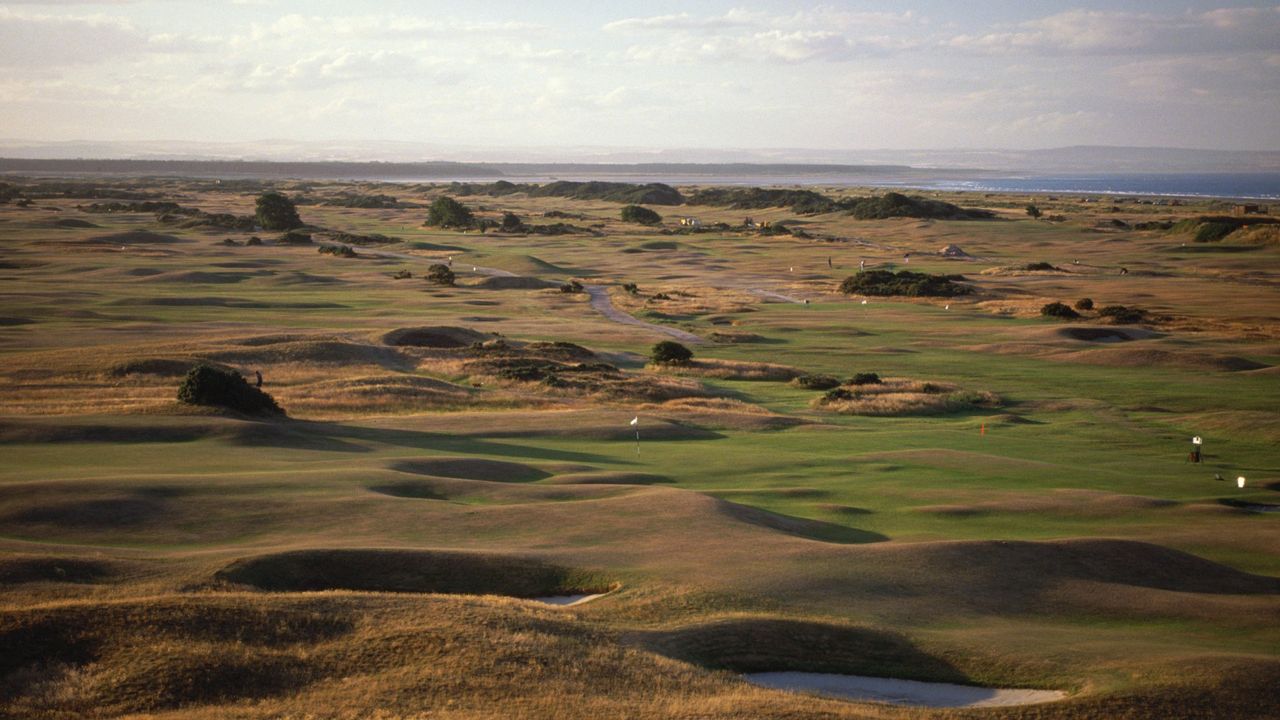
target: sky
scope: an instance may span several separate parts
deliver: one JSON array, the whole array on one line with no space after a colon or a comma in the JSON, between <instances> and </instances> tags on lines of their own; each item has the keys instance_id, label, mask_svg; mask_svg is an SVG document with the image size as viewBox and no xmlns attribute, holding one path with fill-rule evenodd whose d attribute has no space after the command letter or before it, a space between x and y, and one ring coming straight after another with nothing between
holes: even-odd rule
<instances>
[{"instance_id":1,"label":"sky","mask_svg":"<svg viewBox=\"0 0 1280 720\"><path fill-rule=\"evenodd\" d=\"M167 141L245 143L276 139L316 142L399 141L449 147L808 148L833 149L999 148L1022 149L1083 145L1157 146L1241 150L1280 150L1280 4L1140 0L1080 3L1000 0L800 3L794 2L427 1L158 0L79 2L0 2L0 138L40 141Z\"/></svg>"}]
</instances>

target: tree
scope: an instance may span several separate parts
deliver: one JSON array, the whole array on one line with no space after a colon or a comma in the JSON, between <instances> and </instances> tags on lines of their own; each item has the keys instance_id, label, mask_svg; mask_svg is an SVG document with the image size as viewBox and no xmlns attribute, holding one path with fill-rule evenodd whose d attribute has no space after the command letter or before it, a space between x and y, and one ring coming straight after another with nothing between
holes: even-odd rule
<instances>
[{"instance_id":1,"label":"tree","mask_svg":"<svg viewBox=\"0 0 1280 720\"><path fill-rule=\"evenodd\" d=\"M632 222L645 225L656 225L662 223L662 217L654 211L639 205L627 205L621 209L621 219L625 222Z\"/></svg>"},{"instance_id":2,"label":"tree","mask_svg":"<svg viewBox=\"0 0 1280 720\"><path fill-rule=\"evenodd\" d=\"M283 411L270 395L251 385L235 371L203 364L192 367L180 385L177 397L179 401L190 404L223 407L249 414L268 415L284 415Z\"/></svg>"},{"instance_id":3,"label":"tree","mask_svg":"<svg viewBox=\"0 0 1280 720\"><path fill-rule=\"evenodd\" d=\"M256 221L263 228L267 230L281 230L286 231L301 227L304 225L297 212L295 204L284 195L276 192L267 192L260 195L256 201Z\"/></svg>"},{"instance_id":4,"label":"tree","mask_svg":"<svg viewBox=\"0 0 1280 720\"><path fill-rule=\"evenodd\" d=\"M453 271L446 264L433 264L428 267L426 278L428 281L440 285L454 286L456 277Z\"/></svg>"},{"instance_id":5,"label":"tree","mask_svg":"<svg viewBox=\"0 0 1280 720\"><path fill-rule=\"evenodd\" d=\"M445 229L452 228L469 228L476 222L471 211L465 206L448 196L441 196L436 199L429 208L426 225Z\"/></svg>"},{"instance_id":6,"label":"tree","mask_svg":"<svg viewBox=\"0 0 1280 720\"><path fill-rule=\"evenodd\" d=\"M651 348L651 359L653 363L661 365L682 365L692 360L693 354L687 347L673 341L660 341Z\"/></svg>"},{"instance_id":7,"label":"tree","mask_svg":"<svg viewBox=\"0 0 1280 720\"><path fill-rule=\"evenodd\" d=\"M517 233L526 231L526 227L523 221L515 214L511 212L505 212L502 219L500 226L501 231L509 233Z\"/></svg>"},{"instance_id":8,"label":"tree","mask_svg":"<svg viewBox=\"0 0 1280 720\"><path fill-rule=\"evenodd\" d=\"M1026 214L1032 218L1037 219L1042 216L1042 211L1034 204L1029 204L1026 208Z\"/></svg>"}]
</instances>

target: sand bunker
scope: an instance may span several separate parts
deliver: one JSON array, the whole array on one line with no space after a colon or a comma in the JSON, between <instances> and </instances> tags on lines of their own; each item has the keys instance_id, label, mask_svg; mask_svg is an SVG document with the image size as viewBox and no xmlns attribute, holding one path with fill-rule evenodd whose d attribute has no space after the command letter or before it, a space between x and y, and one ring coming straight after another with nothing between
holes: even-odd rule
<instances>
[{"instance_id":1,"label":"sand bunker","mask_svg":"<svg viewBox=\"0 0 1280 720\"><path fill-rule=\"evenodd\" d=\"M279 553L240 559L217 572L215 579L271 592L296 592L334 590L390 592L506 595L521 598L556 598L594 594L608 589L608 584L581 571L550 564L531 558L468 552L388 549L315 549Z\"/></svg>"},{"instance_id":2,"label":"sand bunker","mask_svg":"<svg viewBox=\"0 0 1280 720\"><path fill-rule=\"evenodd\" d=\"M596 593L594 594L582 594L568 595L548 596L532 598L534 601L555 606L568 607L584 604L605 596L610 593Z\"/></svg>"},{"instance_id":3,"label":"sand bunker","mask_svg":"<svg viewBox=\"0 0 1280 720\"><path fill-rule=\"evenodd\" d=\"M1060 700L1066 697L1065 692L1024 689L1002 689L862 676L797 672L765 672L743 675L747 681L760 686L795 692L808 692L854 700L931 707L989 707L1034 704Z\"/></svg>"}]
</instances>

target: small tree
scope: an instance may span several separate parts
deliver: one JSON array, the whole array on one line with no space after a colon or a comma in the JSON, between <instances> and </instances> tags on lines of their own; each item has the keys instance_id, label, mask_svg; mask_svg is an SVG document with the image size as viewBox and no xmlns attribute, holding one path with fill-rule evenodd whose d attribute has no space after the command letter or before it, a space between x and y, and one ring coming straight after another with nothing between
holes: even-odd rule
<instances>
[{"instance_id":1,"label":"small tree","mask_svg":"<svg viewBox=\"0 0 1280 720\"><path fill-rule=\"evenodd\" d=\"M440 285L453 286L455 283L456 277L453 271L445 264L433 264L428 267L426 278L429 282Z\"/></svg>"},{"instance_id":2,"label":"small tree","mask_svg":"<svg viewBox=\"0 0 1280 720\"><path fill-rule=\"evenodd\" d=\"M688 363L693 358L693 353L685 346L673 341L660 341L651 348L651 359L653 363L660 365L680 365Z\"/></svg>"},{"instance_id":3,"label":"small tree","mask_svg":"<svg viewBox=\"0 0 1280 720\"><path fill-rule=\"evenodd\" d=\"M620 216L623 222L631 222L646 225L656 225L662 223L662 217L654 211L639 205L628 205L622 208Z\"/></svg>"},{"instance_id":4,"label":"small tree","mask_svg":"<svg viewBox=\"0 0 1280 720\"><path fill-rule=\"evenodd\" d=\"M524 222L515 214L511 212L505 212L501 221L500 228L502 232L513 233L524 232L526 229Z\"/></svg>"},{"instance_id":5,"label":"small tree","mask_svg":"<svg viewBox=\"0 0 1280 720\"><path fill-rule=\"evenodd\" d=\"M1094 304L1092 299L1087 297L1079 300L1074 304L1075 310L1085 311L1093 310Z\"/></svg>"},{"instance_id":6,"label":"small tree","mask_svg":"<svg viewBox=\"0 0 1280 720\"><path fill-rule=\"evenodd\" d=\"M475 220L471 211L465 206L448 196L442 196L435 199L429 209L425 225L443 228L468 228L475 224Z\"/></svg>"},{"instance_id":7,"label":"small tree","mask_svg":"<svg viewBox=\"0 0 1280 720\"><path fill-rule=\"evenodd\" d=\"M194 367L187 374L179 387L177 400L189 404L223 407L249 414L266 415L284 415L283 411L270 395L251 385L236 372L202 364Z\"/></svg>"},{"instance_id":8,"label":"small tree","mask_svg":"<svg viewBox=\"0 0 1280 720\"><path fill-rule=\"evenodd\" d=\"M286 231L301 227L303 223L298 214L295 204L283 194L275 192L267 192L260 195L256 201L256 221L263 228L267 230L281 230Z\"/></svg>"},{"instance_id":9,"label":"small tree","mask_svg":"<svg viewBox=\"0 0 1280 720\"><path fill-rule=\"evenodd\" d=\"M1042 216L1042 211L1034 204L1029 204L1026 208L1026 214L1032 218L1037 219Z\"/></svg>"}]
</instances>

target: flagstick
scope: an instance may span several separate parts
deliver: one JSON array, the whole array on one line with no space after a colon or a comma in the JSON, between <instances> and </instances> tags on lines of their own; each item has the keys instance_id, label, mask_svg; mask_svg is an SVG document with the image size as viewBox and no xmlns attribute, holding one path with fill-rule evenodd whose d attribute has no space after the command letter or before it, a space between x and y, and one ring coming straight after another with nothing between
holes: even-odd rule
<instances>
[{"instance_id":1,"label":"flagstick","mask_svg":"<svg viewBox=\"0 0 1280 720\"><path fill-rule=\"evenodd\" d=\"M638 425L636 431L636 453L638 457L640 454L640 445L639 443L640 439L640 435Z\"/></svg>"}]
</instances>

